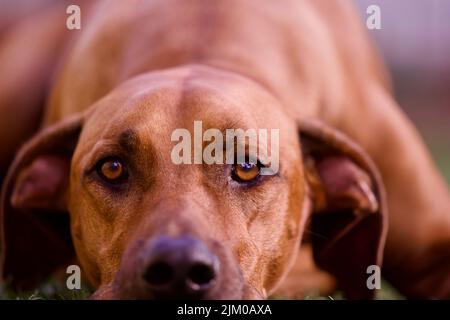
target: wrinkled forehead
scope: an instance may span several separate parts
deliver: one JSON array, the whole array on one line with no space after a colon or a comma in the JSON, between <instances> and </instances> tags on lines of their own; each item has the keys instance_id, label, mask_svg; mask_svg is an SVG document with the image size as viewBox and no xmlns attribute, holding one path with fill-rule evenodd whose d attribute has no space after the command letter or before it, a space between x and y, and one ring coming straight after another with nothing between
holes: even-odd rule
<instances>
[{"instance_id":1,"label":"wrinkled forehead","mask_svg":"<svg viewBox=\"0 0 450 320\"><path fill-rule=\"evenodd\" d=\"M281 112L276 100L256 84L240 79L219 79L202 75L192 75L188 78L162 79L155 83L154 79L140 79L123 86L96 104L87 120L80 141L92 141L100 139L126 139L130 137L138 137L144 140L148 137L159 143L170 143L171 133L177 129L184 128L190 131L194 131L194 122L201 122L202 130L216 128L222 131L229 129L280 129L280 135L285 131L293 130L291 122Z\"/></svg>"}]
</instances>

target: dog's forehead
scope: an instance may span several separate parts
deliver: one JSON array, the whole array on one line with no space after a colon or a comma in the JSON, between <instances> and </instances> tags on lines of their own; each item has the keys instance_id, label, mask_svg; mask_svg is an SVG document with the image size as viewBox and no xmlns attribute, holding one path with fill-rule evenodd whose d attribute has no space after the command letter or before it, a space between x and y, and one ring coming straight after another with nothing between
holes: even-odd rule
<instances>
[{"instance_id":1,"label":"dog's forehead","mask_svg":"<svg viewBox=\"0 0 450 320\"><path fill-rule=\"evenodd\" d=\"M174 145L173 134L179 139L176 130L189 130L191 139L202 138L208 129L217 129L223 134L222 139L226 138L227 129L255 130L257 135L264 129L268 139L263 145L271 155L275 145L279 145L279 158L296 164L299 160L298 148L291 148L298 144L297 129L294 120L285 115L277 105L277 101L261 87L247 80L231 78L218 79L203 75L199 77L166 78L162 77L155 79L142 77L118 88L94 105L85 122L74 157L77 163L83 163L84 159L92 159L108 150L114 150L136 155L144 163L152 163L167 164L172 162L171 157ZM277 134L273 141L272 133Z\"/></svg>"},{"instance_id":2,"label":"dog's forehead","mask_svg":"<svg viewBox=\"0 0 450 320\"><path fill-rule=\"evenodd\" d=\"M124 87L109 96L98 103L91 118L87 121L86 130L90 132L89 136L122 139L136 135L140 137L150 136L159 141L170 141L171 134L174 130L184 128L192 131L195 122L201 121L203 129L216 128L222 131L226 129L268 129L286 127L282 115L276 113L280 110L274 107L274 102L255 85L239 79L220 79L191 76L187 77L168 80L164 79L155 84L153 78L146 82L142 79Z\"/></svg>"}]
</instances>

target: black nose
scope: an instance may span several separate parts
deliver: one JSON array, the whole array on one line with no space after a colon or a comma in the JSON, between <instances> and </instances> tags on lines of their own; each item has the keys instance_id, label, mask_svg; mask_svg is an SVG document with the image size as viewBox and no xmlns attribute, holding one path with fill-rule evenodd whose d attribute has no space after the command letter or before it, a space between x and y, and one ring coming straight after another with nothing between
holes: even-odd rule
<instances>
[{"instance_id":1,"label":"black nose","mask_svg":"<svg viewBox=\"0 0 450 320\"><path fill-rule=\"evenodd\" d=\"M153 240L149 249L150 254L144 269L143 277L150 288L155 298L200 298L213 288L219 269L219 260L206 246L203 242L188 236L173 238L164 236Z\"/></svg>"}]
</instances>

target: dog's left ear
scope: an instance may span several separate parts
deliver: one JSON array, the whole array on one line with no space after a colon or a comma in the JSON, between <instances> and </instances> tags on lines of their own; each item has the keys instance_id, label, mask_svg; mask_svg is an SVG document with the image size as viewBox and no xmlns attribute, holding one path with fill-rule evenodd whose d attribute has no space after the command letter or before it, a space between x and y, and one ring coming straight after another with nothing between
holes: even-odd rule
<instances>
[{"instance_id":1,"label":"dog's left ear","mask_svg":"<svg viewBox=\"0 0 450 320\"><path fill-rule=\"evenodd\" d=\"M359 299L373 298L374 290L368 289L367 280L371 274L367 274L367 268L371 265L381 266L385 239L387 231L386 214L386 207L384 189L376 167L366 153L358 145L345 135L321 122L309 120L300 123L300 133L306 180L308 184L309 195L313 204L313 212L311 216L312 241L314 258L318 266L334 275L337 279L339 286L348 298Z\"/></svg>"},{"instance_id":2,"label":"dog's left ear","mask_svg":"<svg viewBox=\"0 0 450 320\"><path fill-rule=\"evenodd\" d=\"M16 156L14 161L3 184L0 211L0 250L1 256L0 275L3 280L9 281L12 286L17 289L28 289L48 276L59 267L70 264L75 255L71 240L69 215L67 211L67 194L71 160L82 126L83 119L81 115L63 121L45 129L38 133L22 147Z\"/></svg>"}]
</instances>

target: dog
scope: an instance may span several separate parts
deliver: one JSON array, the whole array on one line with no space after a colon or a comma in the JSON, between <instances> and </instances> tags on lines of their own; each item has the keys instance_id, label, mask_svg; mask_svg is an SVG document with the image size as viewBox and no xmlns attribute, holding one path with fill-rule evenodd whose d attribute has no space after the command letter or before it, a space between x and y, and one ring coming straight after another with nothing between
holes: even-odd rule
<instances>
[{"instance_id":1,"label":"dog","mask_svg":"<svg viewBox=\"0 0 450 320\"><path fill-rule=\"evenodd\" d=\"M373 299L375 291L367 287L368 267L383 265L382 275L408 298L450 298L450 199L447 185L440 176L416 130L394 101L387 72L351 3L347 1L168 0L80 3L83 29L69 32L64 26L65 6L53 4L33 18L50 27L31 38L40 42L38 62L26 61L34 72L22 83L8 87L8 97L19 97L23 108L2 119L4 126L10 123L26 124L39 118L40 128L28 134L21 132L2 135L4 159L14 158L3 182L1 209L2 278L16 288L30 288L59 269L75 262L81 266L83 276L95 289L92 299L188 298L193 299L264 299L273 294L294 296L316 285L323 293L340 288L349 299ZM279 129L279 173L268 176L260 175L260 163L176 165L170 157L174 143L170 134L179 127L192 131L193 122L200 120L206 128ZM30 119L21 110L39 110L38 99L26 99L25 85L34 85L33 97L48 97L41 117ZM30 54L29 44L15 38L10 41ZM7 64L17 66L20 58L10 53ZM10 151L27 138L17 152Z\"/></svg>"}]
</instances>

